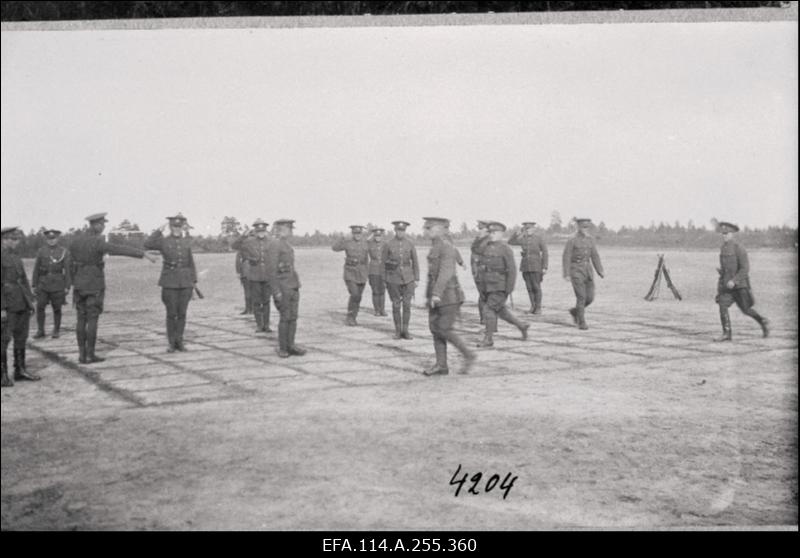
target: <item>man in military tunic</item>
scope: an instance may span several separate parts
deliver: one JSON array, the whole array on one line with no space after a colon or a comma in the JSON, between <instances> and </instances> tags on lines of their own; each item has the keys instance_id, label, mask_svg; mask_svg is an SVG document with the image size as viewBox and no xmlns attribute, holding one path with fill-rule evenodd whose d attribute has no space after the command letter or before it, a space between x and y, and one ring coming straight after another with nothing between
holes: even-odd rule
<instances>
[{"instance_id":1,"label":"man in military tunic","mask_svg":"<svg viewBox=\"0 0 800 558\"><path fill-rule=\"evenodd\" d=\"M34 299L23 263L16 251L22 236L22 231L17 227L4 227L0 232L2 243L0 261L2 265L2 293L0 310L2 325L2 387L13 387L13 380L8 376L7 355L8 346L13 338L14 380L38 381L42 378L26 369L26 342L29 332L30 316L34 310Z\"/></svg>"},{"instance_id":2,"label":"man in military tunic","mask_svg":"<svg viewBox=\"0 0 800 558\"><path fill-rule=\"evenodd\" d=\"M603 267L594 241L589 232L591 220L587 218L575 219L579 230L566 243L563 254L563 275L565 280L571 282L576 298L576 305L569 310L575 324L582 330L588 329L585 319L585 309L594 301L595 289L592 266L600 277L604 278Z\"/></svg>"},{"instance_id":3,"label":"man in military tunic","mask_svg":"<svg viewBox=\"0 0 800 558\"><path fill-rule=\"evenodd\" d=\"M162 301L166 309L166 328L168 344L167 352L186 351L183 337L185 328L187 311L197 280L197 273L191 247L191 238L183 234L188 220L179 212L176 216L167 217L168 222L151 234L144 244L145 249L161 251L162 258L162 269L158 284L162 289ZM168 228L171 234L164 236L164 231Z\"/></svg>"},{"instance_id":4,"label":"man in military tunic","mask_svg":"<svg viewBox=\"0 0 800 558\"><path fill-rule=\"evenodd\" d=\"M432 367L422 372L425 376L444 375L449 373L447 357L447 343L449 342L463 354L464 363L460 373L466 374L476 359L475 355L455 332L453 327L464 299L464 295L457 278L456 267L458 259L456 250L448 236L449 220L435 217L426 217L424 227L425 235L433 242L428 255L428 280L426 290L426 302L429 312L429 325L433 338L436 361Z\"/></svg>"},{"instance_id":5,"label":"man in military tunic","mask_svg":"<svg viewBox=\"0 0 800 558\"><path fill-rule=\"evenodd\" d=\"M478 306L481 326L485 324L485 305L483 297L480 294L483 290L480 280L481 275L479 271L480 254L483 248L488 241L488 236L489 232L487 227L488 221L480 220L477 223L477 234L471 245L471 271L476 288L479 295L478 299Z\"/></svg>"},{"instance_id":6,"label":"man in military tunic","mask_svg":"<svg viewBox=\"0 0 800 558\"><path fill-rule=\"evenodd\" d=\"M337 240L332 247L333 251L345 251L343 278L349 294L346 325L351 326L357 326L357 317L360 307L363 291L368 280L368 253L369 249L367 241L363 237L364 226L359 225L351 225L351 239L342 237Z\"/></svg>"},{"instance_id":7,"label":"man in military tunic","mask_svg":"<svg viewBox=\"0 0 800 558\"><path fill-rule=\"evenodd\" d=\"M509 240L509 245L518 245L522 247L520 268L525 282L531 304L530 313L535 314L541 314L542 300L542 291L541 284L548 267L548 250L543 236L538 229L535 222L524 222L520 230L516 231Z\"/></svg>"},{"instance_id":8,"label":"man in military tunic","mask_svg":"<svg viewBox=\"0 0 800 558\"><path fill-rule=\"evenodd\" d=\"M394 236L385 242L382 251L382 259L384 265L387 289L392 303L393 317L395 329L394 339L412 339L409 330L411 303L419 276L419 266L416 248L406 236L406 230L410 223L400 220L392 221L394 228Z\"/></svg>"},{"instance_id":9,"label":"man in military tunic","mask_svg":"<svg viewBox=\"0 0 800 558\"><path fill-rule=\"evenodd\" d=\"M272 263L270 267L272 274L270 282L274 299L280 313L278 354L282 359L293 355L302 356L306 354L306 350L296 345L295 341L299 304L299 290L301 285L294 263L294 250L288 240L292 235L294 220L288 219L281 219L272 224L277 236L275 243L275 249L270 252Z\"/></svg>"},{"instance_id":10,"label":"man in military tunic","mask_svg":"<svg viewBox=\"0 0 800 558\"><path fill-rule=\"evenodd\" d=\"M95 354L99 317L103 310L105 289L104 258L106 254L140 258L145 258L154 263L156 259L140 249L107 242L102 234L107 220L104 213L92 214L85 219L90 223L88 229L74 238L70 246L70 252L73 268L72 272L73 292L77 316L76 333L79 350L79 362L87 364L105 361Z\"/></svg>"},{"instance_id":11,"label":"man in military tunic","mask_svg":"<svg viewBox=\"0 0 800 558\"><path fill-rule=\"evenodd\" d=\"M53 313L53 327L52 338L58 338L60 334L60 328L62 317L62 308L66 303L67 295L71 286L71 269L72 265L69 251L58 243L61 232L54 229L49 229L43 232L47 243L38 250L33 270L32 283L36 297L37 331L33 338L41 338L45 337L46 310L48 305L52 305Z\"/></svg>"},{"instance_id":12,"label":"man in military tunic","mask_svg":"<svg viewBox=\"0 0 800 558\"><path fill-rule=\"evenodd\" d=\"M260 218L253 223L253 235L239 236L232 245L233 248L241 251L247 263L247 273L251 302L257 325L255 332L272 332L270 325L270 297L272 290L269 280L273 273L271 266L271 252L275 247L275 241L267 232L268 224Z\"/></svg>"},{"instance_id":13,"label":"man in military tunic","mask_svg":"<svg viewBox=\"0 0 800 558\"><path fill-rule=\"evenodd\" d=\"M485 331L484 338L478 343L478 347L493 347L493 335L497 330L497 320L500 318L516 326L522 334L522 339L526 340L529 326L516 318L506 306L506 301L514 289L516 278L516 267L512 249L503 241L503 234L506 230L506 226L502 222L492 221L487 224L489 234L486 241L481 245L478 266L479 273L478 277L481 288L481 296L484 302L485 324Z\"/></svg>"},{"instance_id":14,"label":"man in military tunic","mask_svg":"<svg viewBox=\"0 0 800 558\"><path fill-rule=\"evenodd\" d=\"M372 293L372 297L374 312L374 316L386 316L385 307L385 294L386 290L385 275L385 270L382 258L382 250L384 242L384 229L377 227L372 229L369 236L367 237L369 261L368 266L368 278Z\"/></svg>"},{"instance_id":15,"label":"man in military tunic","mask_svg":"<svg viewBox=\"0 0 800 558\"><path fill-rule=\"evenodd\" d=\"M744 314L754 319L761 326L763 338L769 336L769 322L753 308L755 301L752 291L749 278L749 262L747 252L734 238L734 233L739 231L738 226L727 222L720 222L718 228L724 239L720 254L720 262L718 286L716 300L718 304L723 333L721 337L713 339L719 342L732 341L731 323L728 309L734 302Z\"/></svg>"},{"instance_id":16,"label":"man in military tunic","mask_svg":"<svg viewBox=\"0 0 800 558\"><path fill-rule=\"evenodd\" d=\"M241 249L236 251L235 270L239 278L243 289L245 305L244 309L241 313L241 315L247 315L253 313L253 308L250 293L250 289L248 276L249 262L245 257ZM248 234L252 236L252 228Z\"/></svg>"}]
</instances>

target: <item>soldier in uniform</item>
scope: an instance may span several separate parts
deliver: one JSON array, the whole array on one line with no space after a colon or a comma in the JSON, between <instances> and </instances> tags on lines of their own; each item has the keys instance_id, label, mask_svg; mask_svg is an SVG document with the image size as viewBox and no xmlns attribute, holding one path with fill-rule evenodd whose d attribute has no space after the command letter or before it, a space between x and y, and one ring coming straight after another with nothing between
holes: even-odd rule
<instances>
[{"instance_id":1,"label":"soldier in uniform","mask_svg":"<svg viewBox=\"0 0 800 558\"><path fill-rule=\"evenodd\" d=\"M433 338L436 360L435 364L422 373L427 376L449 374L447 358L447 343L449 342L459 350L465 359L460 373L466 374L476 359L474 352L470 351L453 329L454 323L458 316L461 305L464 300L464 295L457 278L456 267L458 259L456 250L448 236L449 220L435 217L426 217L424 228L426 236L433 243L428 255L428 280L426 290L426 302L429 312L429 325Z\"/></svg>"},{"instance_id":2,"label":"soldier in uniform","mask_svg":"<svg viewBox=\"0 0 800 558\"><path fill-rule=\"evenodd\" d=\"M299 290L301 285L294 264L294 250L288 240L293 230L294 220L288 219L281 219L272 224L277 236L275 249L271 251L272 263L270 267L273 273L270 282L274 299L280 313L278 355L282 358L286 358L292 355L299 356L306 354L306 350L296 345L295 341L299 304Z\"/></svg>"},{"instance_id":3,"label":"soldier in uniform","mask_svg":"<svg viewBox=\"0 0 800 558\"><path fill-rule=\"evenodd\" d=\"M30 316L34 310L34 299L22 261L16 251L22 236L22 231L17 227L4 227L0 232L2 239L1 259L2 269L2 295L1 300L2 340L2 387L13 387L13 380L8 376L7 357L8 346L13 338L14 380L24 380L35 381L41 379L37 374L27 371L25 362L26 352L26 342L29 332Z\"/></svg>"},{"instance_id":4,"label":"soldier in uniform","mask_svg":"<svg viewBox=\"0 0 800 558\"><path fill-rule=\"evenodd\" d=\"M585 319L585 310L594 300L595 292L592 265L600 277L604 278L603 267L594 240L588 232L592 221L587 218L575 219L578 226L578 232L569 239L565 246L563 254L563 275L565 280L571 282L576 298L576 306L568 310L578 328L584 330L588 329Z\"/></svg>"},{"instance_id":5,"label":"soldier in uniform","mask_svg":"<svg viewBox=\"0 0 800 558\"><path fill-rule=\"evenodd\" d=\"M256 332L264 332L271 333L270 322L270 296L272 289L269 282L273 272L271 265L271 253L275 248L275 241L267 232L268 223L259 218L253 224L253 236L241 236L234 241L231 247L242 252L243 259L247 261L247 273L251 302L257 325Z\"/></svg>"},{"instance_id":6,"label":"soldier in uniform","mask_svg":"<svg viewBox=\"0 0 800 558\"><path fill-rule=\"evenodd\" d=\"M480 254L487 241L488 233L487 225L488 221L482 220L478 220L477 225L478 232L471 246L471 270L477 291L479 293L478 306L481 326L485 324L485 320L484 299L480 295L483 289L479 279L481 275L479 271Z\"/></svg>"},{"instance_id":7,"label":"soldier in uniform","mask_svg":"<svg viewBox=\"0 0 800 558\"><path fill-rule=\"evenodd\" d=\"M346 325L351 326L357 326L357 317L360 307L363 291L368 280L368 243L363 237L364 226L358 225L350 225L352 238L348 239L343 237L339 238L332 247L333 251L345 251L345 259L343 276L349 295Z\"/></svg>"},{"instance_id":8,"label":"soldier in uniform","mask_svg":"<svg viewBox=\"0 0 800 558\"><path fill-rule=\"evenodd\" d=\"M243 288L245 303L245 307L241 314L242 315L247 315L253 313L253 309L252 300L250 294L250 289L248 276L249 262L245 257L241 249L236 252L235 268L236 272L240 279L241 284ZM252 228L248 234L252 235Z\"/></svg>"},{"instance_id":9,"label":"soldier in uniform","mask_svg":"<svg viewBox=\"0 0 800 558\"><path fill-rule=\"evenodd\" d=\"M518 245L522 247L520 268L525 282L531 304L530 313L535 314L541 314L542 300L542 291L541 284L548 267L548 250L543 237L536 226L536 222L526 222L522 224L522 229L514 233L509 240L509 245Z\"/></svg>"},{"instance_id":10,"label":"soldier in uniform","mask_svg":"<svg viewBox=\"0 0 800 558\"><path fill-rule=\"evenodd\" d=\"M385 242L382 251L382 258L384 265L387 289L392 303L393 317L395 329L394 339L412 339L409 330L411 303L419 276L419 267L416 249L413 244L406 236L406 230L410 223L400 220L392 221L395 233L393 237Z\"/></svg>"},{"instance_id":11,"label":"soldier in uniform","mask_svg":"<svg viewBox=\"0 0 800 558\"><path fill-rule=\"evenodd\" d=\"M79 362L87 364L105 361L95 354L96 341L99 317L103 310L105 288L104 265L104 258L106 254L127 256L137 258L145 258L152 262L157 260L140 249L107 242L102 234L107 220L104 212L88 216L89 228L81 234L76 235L70 246L70 251L73 267L72 273L73 291L77 317L76 334L79 350Z\"/></svg>"},{"instance_id":12,"label":"soldier in uniform","mask_svg":"<svg viewBox=\"0 0 800 558\"><path fill-rule=\"evenodd\" d=\"M166 328L168 344L167 352L186 351L183 338L187 311L197 279L197 273L191 247L191 239L183 234L188 220L179 212L176 216L167 217L168 222L151 234L144 244L145 249L161 251L162 257L162 269L158 284L162 289L162 300L166 309ZM169 227L170 234L165 237L163 232Z\"/></svg>"},{"instance_id":13,"label":"soldier in uniform","mask_svg":"<svg viewBox=\"0 0 800 558\"><path fill-rule=\"evenodd\" d=\"M493 333L497 331L497 319L500 318L514 325L520 330L523 340L527 339L528 324L524 324L516 318L506 306L506 300L513 291L516 279L516 268L512 249L503 240L503 234L506 230L506 226L502 222L492 221L487 224L489 234L486 241L481 244L478 265L479 274L478 278L481 288L481 296L484 302L485 328L484 338L478 343L478 347L493 347Z\"/></svg>"},{"instance_id":14,"label":"soldier in uniform","mask_svg":"<svg viewBox=\"0 0 800 558\"><path fill-rule=\"evenodd\" d=\"M46 239L46 246L41 247L37 253L33 271L32 282L36 299L37 331L33 338L45 338L45 329L46 309L48 305L52 305L53 311L53 329L52 338L58 338L60 334L60 328L62 316L62 308L66 303L67 295L71 286L71 258L67 249L57 243L61 232L54 229L50 229L43 232Z\"/></svg>"},{"instance_id":15,"label":"soldier in uniform","mask_svg":"<svg viewBox=\"0 0 800 558\"><path fill-rule=\"evenodd\" d=\"M734 233L740 231L736 225L725 222L720 222L718 228L724 239L720 254L720 262L718 287L716 300L718 304L723 333L721 337L713 339L718 342L732 341L731 323L728 309L734 302L744 314L754 319L761 326L763 337L769 337L769 322L753 308L755 302L749 279L749 262L746 250L734 240Z\"/></svg>"},{"instance_id":16,"label":"soldier in uniform","mask_svg":"<svg viewBox=\"0 0 800 558\"><path fill-rule=\"evenodd\" d=\"M382 249L384 242L384 229L377 227L372 229L369 236L367 237L369 261L368 266L368 273L369 283L371 288L374 311L374 316L386 316L385 307L385 294L386 290L385 275L385 270L382 258Z\"/></svg>"}]
</instances>

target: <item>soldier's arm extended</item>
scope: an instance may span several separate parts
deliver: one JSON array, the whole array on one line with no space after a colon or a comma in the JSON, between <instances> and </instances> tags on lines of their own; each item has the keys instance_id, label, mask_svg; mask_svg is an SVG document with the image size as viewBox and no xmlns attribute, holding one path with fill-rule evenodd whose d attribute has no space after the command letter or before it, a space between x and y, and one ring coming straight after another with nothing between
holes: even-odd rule
<instances>
[{"instance_id":1,"label":"soldier's arm extended","mask_svg":"<svg viewBox=\"0 0 800 558\"><path fill-rule=\"evenodd\" d=\"M157 229L145 240L144 245L145 250L156 250L161 251L163 244L163 234L161 230Z\"/></svg>"},{"instance_id":2,"label":"soldier's arm extended","mask_svg":"<svg viewBox=\"0 0 800 558\"><path fill-rule=\"evenodd\" d=\"M508 246L505 247L503 258L504 258L506 269L506 288L505 292L509 294L513 293L516 280L517 269L515 264L513 250Z\"/></svg>"},{"instance_id":3,"label":"soldier's arm extended","mask_svg":"<svg viewBox=\"0 0 800 558\"><path fill-rule=\"evenodd\" d=\"M562 268L563 276L565 279L569 278L570 267L573 248L574 243L574 239L570 238L567 242L564 249L563 253L562 262Z\"/></svg>"},{"instance_id":4,"label":"soldier's arm extended","mask_svg":"<svg viewBox=\"0 0 800 558\"><path fill-rule=\"evenodd\" d=\"M549 261L549 255L547 246L543 237L540 240L541 253L542 267L543 271L546 271L548 269Z\"/></svg>"},{"instance_id":5,"label":"soldier's arm extended","mask_svg":"<svg viewBox=\"0 0 800 558\"><path fill-rule=\"evenodd\" d=\"M745 249L737 244L734 247L736 254L738 267L736 272L732 279L736 286L741 285L747 287L747 278L749 274L749 260L748 255Z\"/></svg>"},{"instance_id":6,"label":"soldier's arm extended","mask_svg":"<svg viewBox=\"0 0 800 558\"><path fill-rule=\"evenodd\" d=\"M432 291L432 298L435 297L441 299L449 281L456 275L456 266L454 252L454 247L445 245L440 248L439 259L439 267L437 276Z\"/></svg>"},{"instance_id":7,"label":"soldier's arm extended","mask_svg":"<svg viewBox=\"0 0 800 558\"><path fill-rule=\"evenodd\" d=\"M341 237L336 240L332 247L332 250L337 252L342 251L346 249L346 239L343 237Z\"/></svg>"},{"instance_id":8,"label":"soldier's arm extended","mask_svg":"<svg viewBox=\"0 0 800 558\"><path fill-rule=\"evenodd\" d=\"M111 255L119 255L129 257L138 258L140 259L145 257L145 252L140 249L118 244L110 243L103 239L101 245L101 249L103 253Z\"/></svg>"},{"instance_id":9,"label":"soldier's arm extended","mask_svg":"<svg viewBox=\"0 0 800 558\"><path fill-rule=\"evenodd\" d=\"M237 251L241 249L245 239L248 238L247 235L242 235L237 232L237 236L236 236L234 241L231 244L231 248Z\"/></svg>"},{"instance_id":10,"label":"soldier's arm extended","mask_svg":"<svg viewBox=\"0 0 800 558\"><path fill-rule=\"evenodd\" d=\"M596 271L601 278L605 277L604 276L604 272L600 257L595 245L592 242L591 259L592 263Z\"/></svg>"},{"instance_id":11,"label":"soldier's arm extended","mask_svg":"<svg viewBox=\"0 0 800 558\"><path fill-rule=\"evenodd\" d=\"M420 275L419 268L417 251L415 246L411 243L411 249L410 251L414 276L414 281L418 283L420 280Z\"/></svg>"}]
</instances>

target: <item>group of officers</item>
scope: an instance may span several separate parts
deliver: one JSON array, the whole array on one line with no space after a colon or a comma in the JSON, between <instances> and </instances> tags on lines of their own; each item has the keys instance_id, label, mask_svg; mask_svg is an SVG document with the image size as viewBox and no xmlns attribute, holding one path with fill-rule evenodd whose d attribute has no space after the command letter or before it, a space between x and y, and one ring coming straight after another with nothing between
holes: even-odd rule
<instances>
[{"instance_id":1,"label":"group of officers","mask_svg":"<svg viewBox=\"0 0 800 558\"><path fill-rule=\"evenodd\" d=\"M75 237L68 248L59 245L60 230L44 230L46 244L37 252L31 284L16 249L24 233L17 227L2 227L2 387L8 387L21 380L35 381L41 378L26 368L25 355L31 315L36 312L37 328L34 338L45 337L46 307L53 307L53 339L60 336L61 309L71 288L76 314L76 336L81 364L94 364L106 360L95 353L99 317L103 310L105 288L104 257L108 254L157 260L144 250L159 251L163 260L159 283L166 312L167 352L187 351L183 338L188 306L197 287L197 272L192 252L187 219L179 212L146 239L143 250L105 241L106 212L87 216L88 228ZM394 234L386 240L382 227L366 231L362 225L351 225L351 237L338 239L332 249L345 254L343 278L349 294L346 325L356 326L363 290L370 283L375 316L385 316L385 292L390 294L396 339L412 339L409 329L412 302L420 275L417 250L406 234L409 222L393 220ZM518 276L511 245L522 246L520 267L530 299L532 315L542 313L542 282L548 269L548 250L543 234L534 222L527 222L506 241L506 225L496 221L478 221L478 233L471 246L471 271L479 296L478 306L484 334L477 347L493 347L498 318L517 326L524 341L529 328L506 307ZM280 315L277 352L281 358L307 354L295 341L301 284L294 263L294 250L290 243L295 220L285 219L274 221L271 234L265 221L257 219L247 234L238 234L231 245L237 252L236 266L245 289L246 313L254 313L258 332L270 332L270 300L274 301ZM451 238L448 218L425 217L424 236L431 241L425 296L436 359L422 374L429 376L448 374L447 345L451 344L464 356L460 373L467 373L477 359L453 328L465 298L457 276L457 267L465 264ZM769 322L753 308L755 302L749 279L749 263L746 250L732 238L738 226L722 221L717 228L725 240L721 248L717 296L723 333L716 341L732 340L729 307L734 303L761 326L764 338L769 335ZM563 278L572 284L577 304L568 311L579 329L588 329L584 310L595 300L594 273L604 278L603 266L590 231L591 219L577 219L578 231L564 245ZM8 371L7 348L13 338L14 345L13 380Z\"/></svg>"}]
</instances>

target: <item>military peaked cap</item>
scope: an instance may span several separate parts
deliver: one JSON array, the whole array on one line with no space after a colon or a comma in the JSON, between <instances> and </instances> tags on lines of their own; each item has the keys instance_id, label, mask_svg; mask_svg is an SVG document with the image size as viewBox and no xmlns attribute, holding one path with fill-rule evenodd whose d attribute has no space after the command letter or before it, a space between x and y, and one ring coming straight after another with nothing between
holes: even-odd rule
<instances>
[{"instance_id":1,"label":"military peaked cap","mask_svg":"<svg viewBox=\"0 0 800 558\"><path fill-rule=\"evenodd\" d=\"M449 227L450 223L450 219L439 217L422 217L426 223L426 225L429 224L441 225L445 227Z\"/></svg>"},{"instance_id":2,"label":"military peaked cap","mask_svg":"<svg viewBox=\"0 0 800 558\"><path fill-rule=\"evenodd\" d=\"M478 229L487 229L490 221L486 220L479 220L478 219L477 224Z\"/></svg>"},{"instance_id":3,"label":"military peaked cap","mask_svg":"<svg viewBox=\"0 0 800 558\"><path fill-rule=\"evenodd\" d=\"M498 221L492 221L488 223L488 227L487 227L490 232L499 231L506 231L507 229L506 225Z\"/></svg>"},{"instance_id":4,"label":"military peaked cap","mask_svg":"<svg viewBox=\"0 0 800 558\"><path fill-rule=\"evenodd\" d=\"M8 236L11 236L19 230L19 227L15 226L12 226L8 227L3 227L0 231L0 236L4 238Z\"/></svg>"},{"instance_id":5,"label":"military peaked cap","mask_svg":"<svg viewBox=\"0 0 800 558\"><path fill-rule=\"evenodd\" d=\"M274 222L274 225L287 225L291 227L293 227L294 226L295 220L291 219L287 219L283 218L285 219L279 219Z\"/></svg>"},{"instance_id":6,"label":"military peaked cap","mask_svg":"<svg viewBox=\"0 0 800 558\"><path fill-rule=\"evenodd\" d=\"M350 227L351 231L355 233L363 231L365 227L362 225L350 225Z\"/></svg>"},{"instance_id":7,"label":"military peaked cap","mask_svg":"<svg viewBox=\"0 0 800 558\"><path fill-rule=\"evenodd\" d=\"M268 227L268 223L264 221L260 218L259 218L251 225L255 228L264 228Z\"/></svg>"},{"instance_id":8,"label":"military peaked cap","mask_svg":"<svg viewBox=\"0 0 800 558\"><path fill-rule=\"evenodd\" d=\"M522 225L523 227L527 227L534 226L537 224L535 221L530 221L526 222L523 222Z\"/></svg>"},{"instance_id":9,"label":"military peaked cap","mask_svg":"<svg viewBox=\"0 0 800 558\"><path fill-rule=\"evenodd\" d=\"M404 230L411 225L407 222L402 220L394 220L396 221L392 221L392 225L394 225L395 230Z\"/></svg>"},{"instance_id":10,"label":"military peaked cap","mask_svg":"<svg viewBox=\"0 0 800 558\"><path fill-rule=\"evenodd\" d=\"M718 228L721 233L736 232L740 231L737 225L727 222L719 222Z\"/></svg>"},{"instance_id":11,"label":"military peaked cap","mask_svg":"<svg viewBox=\"0 0 800 558\"><path fill-rule=\"evenodd\" d=\"M383 228L379 227L375 227L371 229L371 232L376 233L382 233L386 230Z\"/></svg>"},{"instance_id":12,"label":"military peaked cap","mask_svg":"<svg viewBox=\"0 0 800 558\"><path fill-rule=\"evenodd\" d=\"M177 223L185 223L187 220L185 216L183 216L180 212L176 214L177 215L167 217L168 221L169 219L170 224Z\"/></svg>"},{"instance_id":13,"label":"military peaked cap","mask_svg":"<svg viewBox=\"0 0 800 558\"><path fill-rule=\"evenodd\" d=\"M576 218L575 220L578 226L582 226L586 225L587 226L591 224L592 223L590 218Z\"/></svg>"},{"instance_id":14,"label":"military peaked cap","mask_svg":"<svg viewBox=\"0 0 800 558\"><path fill-rule=\"evenodd\" d=\"M85 218L89 223L92 223L97 221L101 221L106 222L109 220L104 217L108 214L105 212L101 212L103 213L98 213L90 215Z\"/></svg>"},{"instance_id":15,"label":"military peaked cap","mask_svg":"<svg viewBox=\"0 0 800 558\"><path fill-rule=\"evenodd\" d=\"M61 231L54 229L48 229L44 231L43 230L44 237L45 236L49 238L54 238L62 234Z\"/></svg>"}]
</instances>

